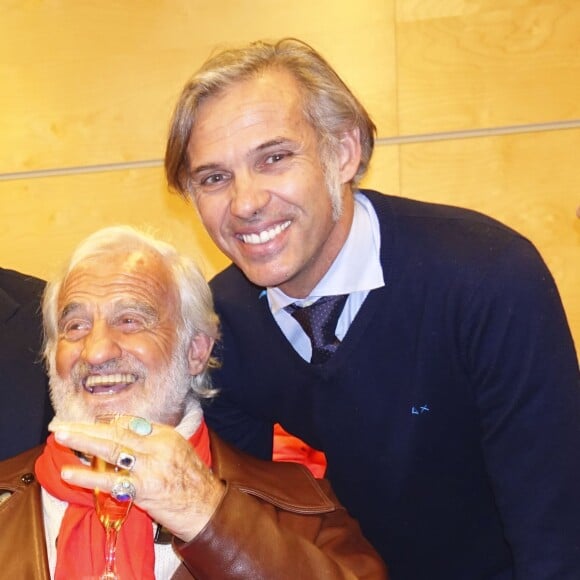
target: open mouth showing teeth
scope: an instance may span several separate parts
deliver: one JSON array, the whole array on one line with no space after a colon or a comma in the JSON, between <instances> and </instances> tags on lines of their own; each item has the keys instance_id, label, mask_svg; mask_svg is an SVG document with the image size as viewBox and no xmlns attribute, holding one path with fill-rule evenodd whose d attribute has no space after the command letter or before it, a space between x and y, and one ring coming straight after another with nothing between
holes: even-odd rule
<instances>
[{"instance_id":1,"label":"open mouth showing teeth","mask_svg":"<svg viewBox=\"0 0 580 580\"><path fill-rule=\"evenodd\" d=\"M90 375L84 382L83 388L91 394L102 395L113 394L123 390L137 381L137 377L133 374L129 373L115 373L117 374L101 375Z\"/></svg>"},{"instance_id":2,"label":"open mouth showing teeth","mask_svg":"<svg viewBox=\"0 0 580 580\"><path fill-rule=\"evenodd\" d=\"M286 229L292 222L289 220L272 228L263 231L258 234L257 233L247 234L242 234L238 237L247 244L255 245L258 244L265 243L273 239Z\"/></svg>"}]
</instances>

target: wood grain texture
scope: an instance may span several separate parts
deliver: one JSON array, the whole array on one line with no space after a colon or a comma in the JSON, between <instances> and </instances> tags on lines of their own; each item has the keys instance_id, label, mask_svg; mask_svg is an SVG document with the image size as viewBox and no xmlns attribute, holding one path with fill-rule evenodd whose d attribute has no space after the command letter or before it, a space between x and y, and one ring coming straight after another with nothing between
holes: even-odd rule
<instances>
[{"instance_id":1,"label":"wood grain texture","mask_svg":"<svg viewBox=\"0 0 580 580\"><path fill-rule=\"evenodd\" d=\"M316 46L344 75L347 82L357 89L383 132L391 133L396 123L396 112L393 107L395 88L393 0L362 0L355 4L345 3L338 9L332 0L285 2L278 0L241 0L237 1L185 0L103 2L86 0L77 2L34 2L10 1L0 3L0 138L0 174L59 167L72 167L162 158L169 118L178 94L188 78L217 45L234 45L261 38L276 38L287 35L300 37Z\"/></svg>"},{"instance_id":2,"label":"wood grain texture","mask_svg":"<svg viewBox=\"0 0 580 580\"><path fill-rule=\"evenodd\" d=\"M185 81L216 46L235 45L259 38L301 37L321 51L370 110L382 137L477 129L580 119L580 2L574 0L364 0L354 3L267 0L175 0L128 2L6 0L0 4L0 179L7 173L161 160L171 109ZM580 202L580 173L577 169L580 131L572 130L445 141L378 147L363 185L390 193L470 207L499 218L533 240L543 254L558 283L577 344L580 340L579 258L580 220L575 214ZM148 226L200 260L208 278L228 263L208 238L194 212L178 198L167 193L160 166L120 171L99 171L54 177L0 180L0 264L44 277L51 275L80 239L101 226L123 222Z\"/></svg>"},{"instance_id":3,"label":"wood grain texture","mask_svg":"<svg viewBox=\"0 0 580 580\"><path fill-rule=\"evenodd\" d=\"M580 118L580 2L575 0L441 0L434 2L420 0L397 0L397 52L400 134L415 134L545 122Z\"/></svg>"},{"instance_id":4,"label":"wood grain texture","mask_svg":"<svg viewBox=\"0 0 580 580\"><path fill-rule=\"evenodd\" d=\"M178 196L167 192L161 167L136 171L121 171L8 182L0 182L0 197L2 204L0 215L0 264L6 268L12 268L44 278L53 277L78 243L95 230L110 225L126 223L149 230L174 244L182 251L194 257L208 278L225 267L229 262L216 248L201 224L194 209Z\"/></svg>"},{"instance_id":5,"label":"wood grain texture","mask_svg":"<svg viewBox=\"0 0 580 580\"><path fill-rule=\"evenodd\" d=\"M372 157L369 169L361 183L361 187L365 188L375 189L384 193L396 195L400 192L400 148L392 146L377 146Z\"/></svg>"}]
</instances>

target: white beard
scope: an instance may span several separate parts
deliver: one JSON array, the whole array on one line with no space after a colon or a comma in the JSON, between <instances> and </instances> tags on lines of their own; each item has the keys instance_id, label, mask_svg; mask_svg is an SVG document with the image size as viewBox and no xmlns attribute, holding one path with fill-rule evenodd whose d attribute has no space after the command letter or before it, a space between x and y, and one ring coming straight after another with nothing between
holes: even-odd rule
<instances>
[{"instance_id":1,"label":"white beard","mask_svg":"<svg viewBox=\"0 0 580 580\"><path fill-rule=\"evenodd\" d=\"M186 356L176 354L166 367L154 372L149 372L140 361L130 354L96 367L80 362L73 367L68 379L62 379L56 372L53 363L49 371L51 397L57 420L76 422L93 422L97 415L109 413L120 413L143 417L150 421L175 426L198 403L191 387L191 377ZM103 373L131 373L140 378L140 382L131 386L132 393L120 392L118 397L122 397L122 408L113 395L90 395L82 386L86 376L97 369Z\"/></svg>"}]
</instances>

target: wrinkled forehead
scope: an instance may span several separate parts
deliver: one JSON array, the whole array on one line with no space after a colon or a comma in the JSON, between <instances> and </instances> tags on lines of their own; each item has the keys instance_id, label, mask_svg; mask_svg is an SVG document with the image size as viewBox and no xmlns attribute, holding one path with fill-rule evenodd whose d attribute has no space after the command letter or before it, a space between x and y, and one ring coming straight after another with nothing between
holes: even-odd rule
<instances>
[{"instance_id":1,"label":"wrinkled forehead","mask_svg":"<svg viewBox=\"0 0 580 580\"><path fill-rule=\"evenodd\" d=\"M73 267L63 282L59 295L58 304L59 314L69 303L76 302L87 304L95 302L100 304L135 301L135 302L147 304L163 313L174 309L177 303L177 292L170 270L159 255L150 250L130 250L119 252L102 254L86 258Z\"/></svg>"}]
</instances>

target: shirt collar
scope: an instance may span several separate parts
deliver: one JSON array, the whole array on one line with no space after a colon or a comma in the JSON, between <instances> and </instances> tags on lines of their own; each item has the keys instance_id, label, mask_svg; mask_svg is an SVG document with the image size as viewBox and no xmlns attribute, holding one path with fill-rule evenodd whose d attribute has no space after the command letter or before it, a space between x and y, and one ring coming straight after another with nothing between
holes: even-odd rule
<instances>
[{"instance_id":1,"label":"shirt collar","mask_svg":"<svg viewBox=\"0 0 580 580\"><path fill-rule=\"evenodd\" d=\"M359 192L355 192L354 197L354 209L353 220L347 240L330 268L309 295L304 300L297 300L287 295L283 291L276 287L267 288L267 295L271 310L275 313L292 303L297 302L302 305L307 305L313 302L321 296L343 294L349 294L360 291L367 291L384 286L383 270L380 261L380 232L378 219L370 201ZM360 258L365 255L365 259Z\"/></svg>"}]
</instances>

